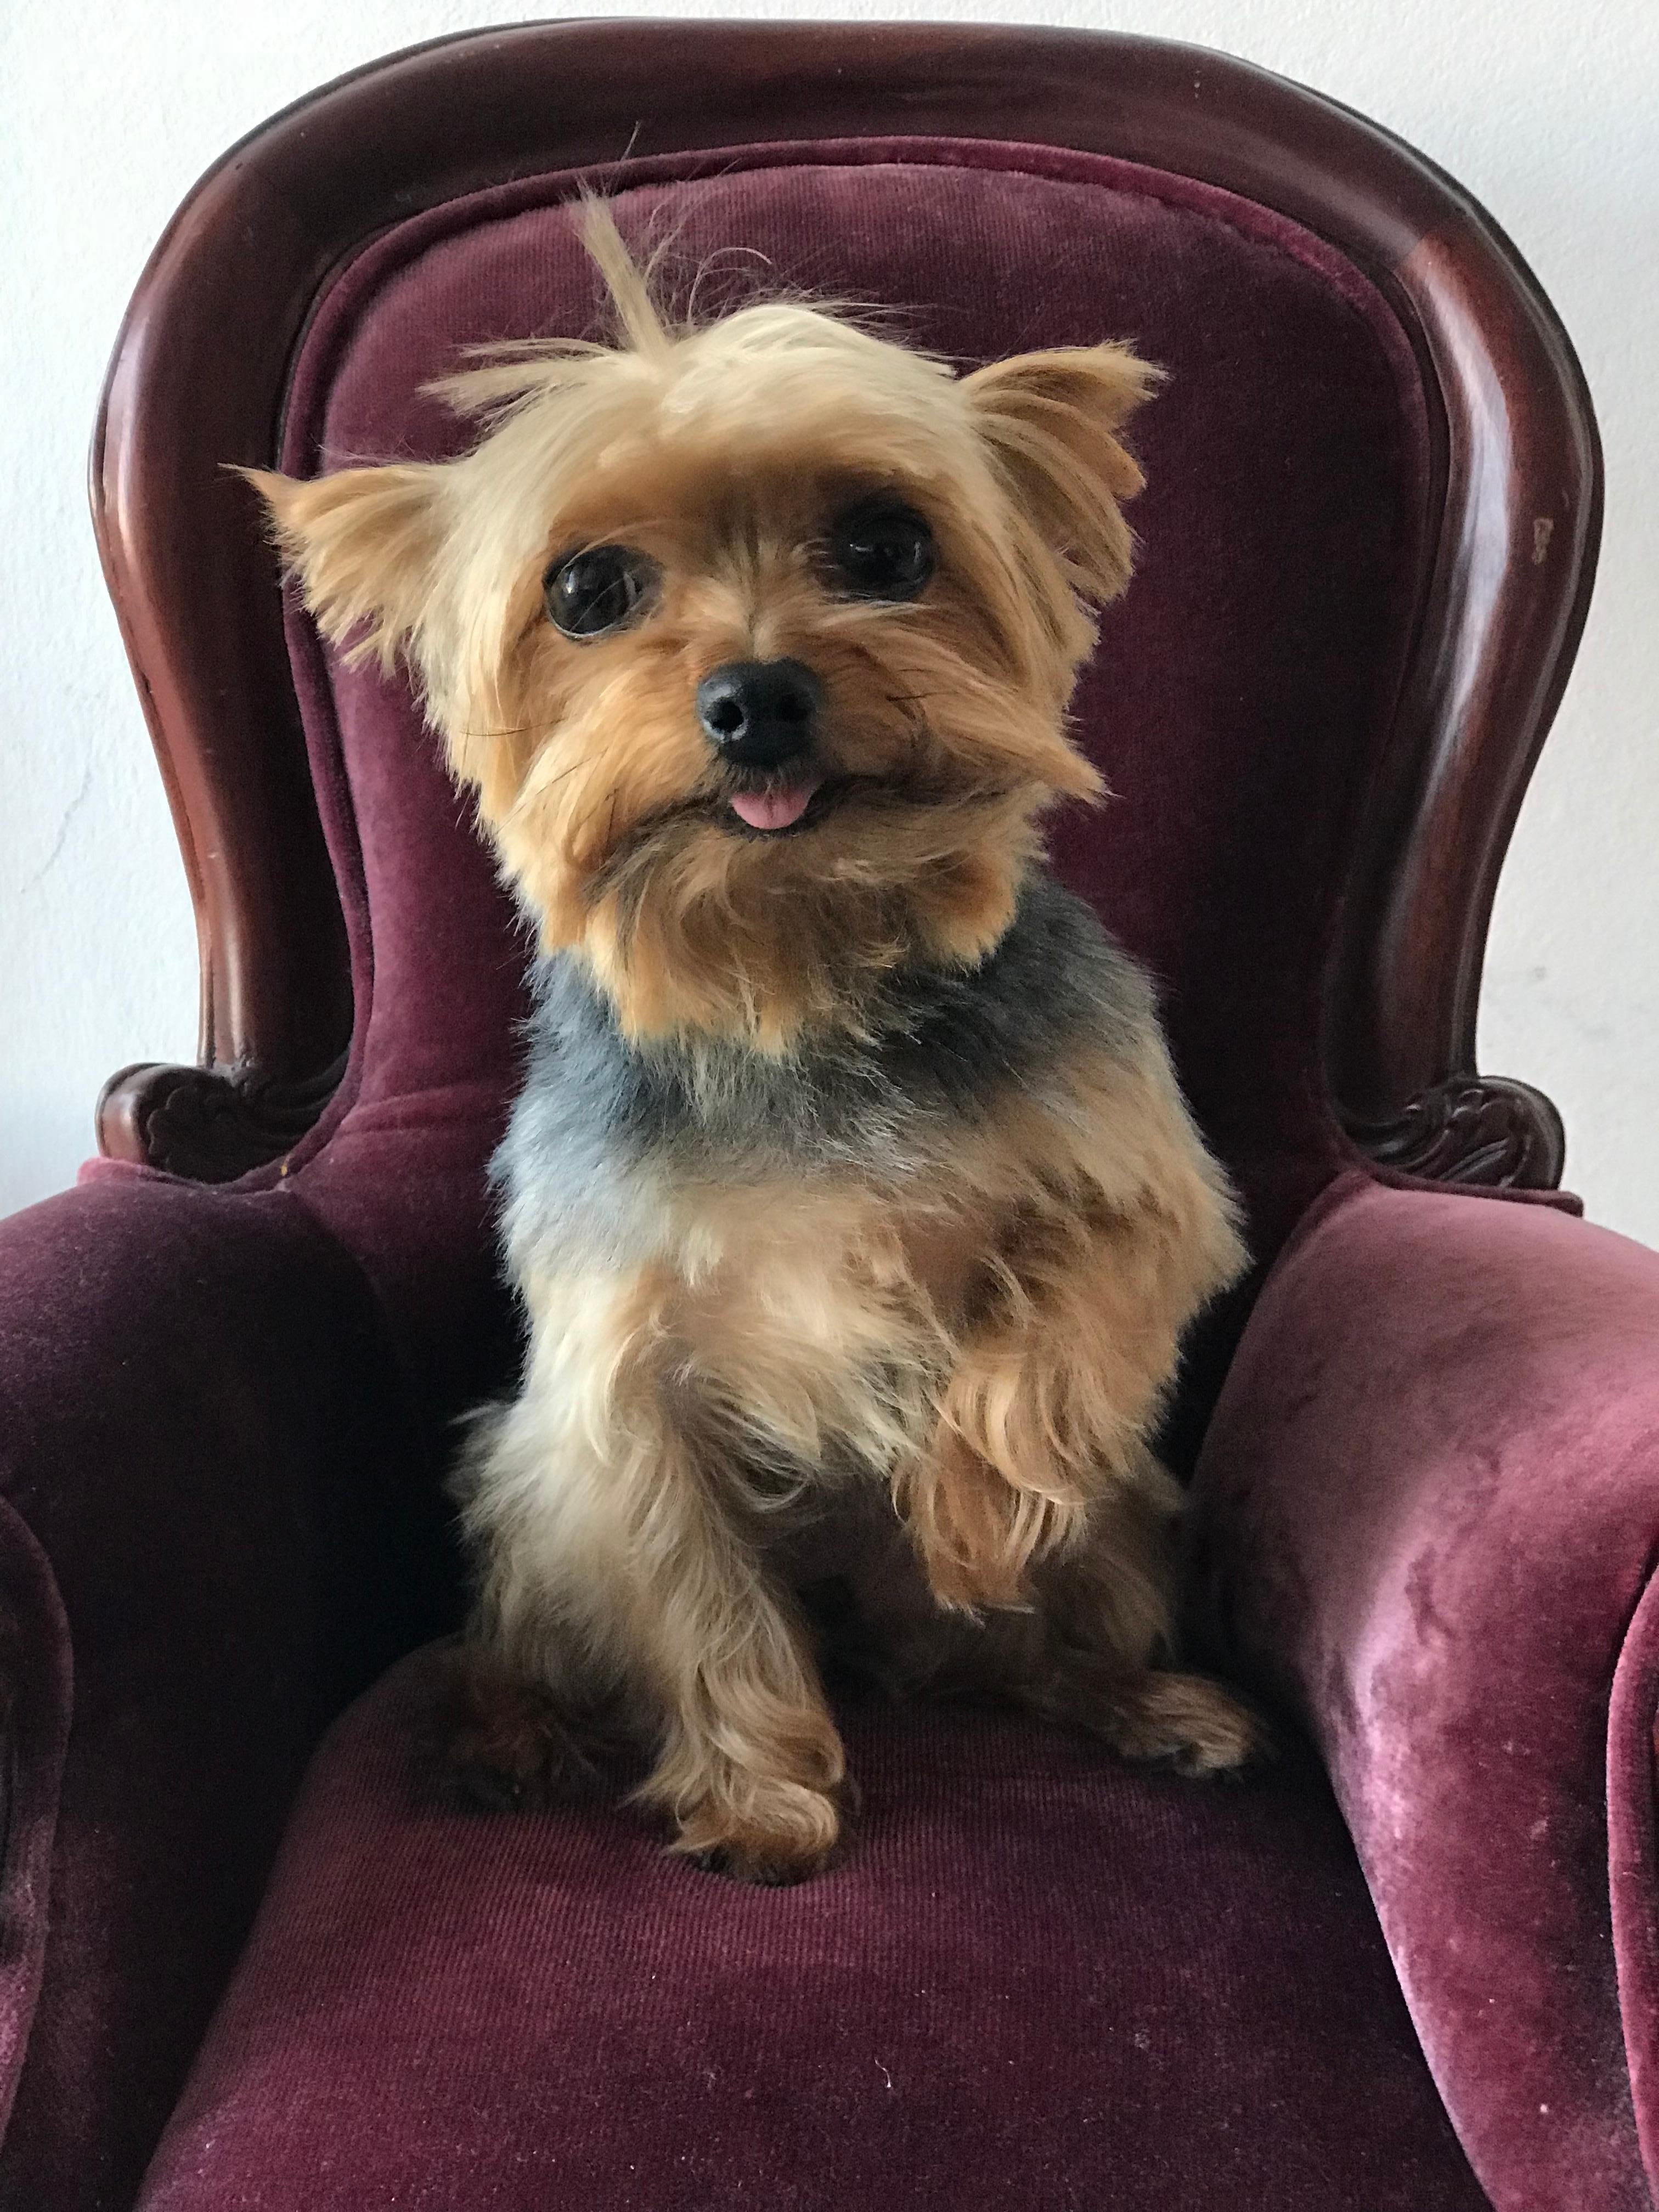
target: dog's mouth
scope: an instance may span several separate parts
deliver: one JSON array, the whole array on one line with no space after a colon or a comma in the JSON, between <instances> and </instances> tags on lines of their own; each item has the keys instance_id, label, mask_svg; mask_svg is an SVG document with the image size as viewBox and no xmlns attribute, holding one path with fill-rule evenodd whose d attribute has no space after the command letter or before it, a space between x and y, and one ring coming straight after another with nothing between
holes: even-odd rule
<instances>
[{"instance_id":1,"label":"dog's mouth","mask_svg":"<svg viewBox=\"0 0 1659 2212\"><path fill-rule=\"evenodd\" d=\"M805 824L815 799L826 791L827 781L822 774L810 773L786 784L773 784L763 788L738 790L729 794L729 808L747 828L764 834L775 835Z\"/></svg>"},{"instance_id":2,"label":"dog's mouth","mask_svg":"<svg viewBox=\"0 0 1659 2212\"><path fill-rule=\"evenodd\" d=\"M816 748L771 769L729 764L720 777L720 786L706 804L714 819L738 834L774 838L811 830L851 800L879 808L924 805L963 796L959 786L924 757L929 735L920 724L912 729L908 756L879 774L848 772Z\"/></svg>"},{"instance_id":3,"label":"dog's mouth","mask_svg":"<svg viewBox=\"0 0 1659 2212\"><path fill-rule=\"evenodd\" d=\"M786 781L776 774L738 783L734 781L699 809L738 835L772 839L809 831L853 801L862 810L887 811L957 802L977 794L957 783L911 772L878 775L838 772L829 766L799 767Z\"/></svg>"},{"instance_id":4,"label":"dog's mouth","mask_svg":"<svg viewBox=\"0 0 1659 2212\"><path fill-rule=\"evenodd\" d=\"M635 823L607 854L595 879L601 884L616 880L620 872L637 865L644 855L690 823L702 822L750 842L784 840L809 832L851 803L860 811L889 811L997 798L996 788L975 788L911 773L882 775L839 772L828 765L799 765L791 777L751 772L744 778L728 774L715 790L702 790Z\"/></svg>"}]
</instances>

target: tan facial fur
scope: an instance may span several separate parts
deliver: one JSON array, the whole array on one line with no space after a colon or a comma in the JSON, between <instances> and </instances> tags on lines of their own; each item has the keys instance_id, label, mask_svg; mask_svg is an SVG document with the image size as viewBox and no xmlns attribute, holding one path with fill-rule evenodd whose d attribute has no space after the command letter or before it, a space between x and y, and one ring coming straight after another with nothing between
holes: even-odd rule
<instances>
[{"instance_id":1,"label":"tan facial fur","mask_svg":"<svg viewBox=\"0 0 1659 2212\"><path fill-rule=\"evenodd\" d=\"M888 980L919 969L970 977L1005 938L1040 854L1038 817L1058 797L1096 798L1100 779L1068 740L1064 717L1099 607L1128 582L1132 543L1120 508L1141 480L1118 434L1156 375L1117 345L1034 354L962 375L832 313L771 301L695 329L663 315L603 210L588 210L587 240L615 298L618 344L538 344L453 379L448 392L483 428L459 461L349 470L311 483L256 477L319 623L350 653L406 663L547 954L577 962L635 1055L670 1051L716 1088L732 1051L791 1066L825 1038L869 1039ZM777 1165L766 1130L736 1167L693 1146L617 1154L596 1226L545 1231L533 1206L514 1216L510 1255L532 1326L522 1392L477 1425L459 1490L480 1575L479 1637L514 1680L539 1685L547 1717L481 1731L522 1777L556 1765L556 1716L617 1699L655 1755L639 1798L672 1821L678 1847L758 1881L793 1879L826 1863L840 1839L844 1764L797 1587L830 1571L848 1582L895 1680L972 1682L1197 1772L1245 1757L1254 1725L1218 1687L1169 1670L1171 1486L1147 1449L1189 1318L1242 1265L1227 1188L1187 1117L1149 1004L1110 1044L1086 1045L966 1120L927 1119L892 1153ZM819 685L809 811L781 831L745 825L732 770L697 719L698 686L731 663L801 663ZM898 601L850 594L828 556L838 519L877 495L926 518L936 561L926 591ZM619 627L576 640L548 619L544 581L574 550L628 547L651 583Z\"/></svg>"},{"instance_id":2,"label":"tan facial fur","mask_svg":"<svg viewBox=\"0 0 1659 2212\"><path fill-rule=\"evenodd\" d=\"M319 623L355 654L405 659L546 947L577 947L614 999L630 1035L719 1029L781 1050L805 1026L839 1018L880 974L916 951L973 961L1005 928L1040 811L1059 795L1094 796L1099 778L1065 738L1062 714L1094 630L1082 601L1111 599L1128 581L1131 538L1118 507L1141 479L1115 434L1155 376L1119 346L1032 355L957 379L946 368L805 305L760 304L702 329L673 329L656 311L605 216L593 215L589 239L616 292L631 346L546 345L449 380L453 402L489 425L476 450L457 462L349 470L310 483L255 475ZM785 656L810 663L827 691L821 750L840 797L815 834L775 851L735 832L725 782L692 710L699 680L725 662ZM851 601L823 571L823 536L836 515L869 492L901 493L933 525L940 566L926 599L908 605ZM544 617L541 592L550 562L576 547L609 543L636 549L657 564L661 588L640 620L609 637L573 643Z\"/></svg>"}]
</instances>

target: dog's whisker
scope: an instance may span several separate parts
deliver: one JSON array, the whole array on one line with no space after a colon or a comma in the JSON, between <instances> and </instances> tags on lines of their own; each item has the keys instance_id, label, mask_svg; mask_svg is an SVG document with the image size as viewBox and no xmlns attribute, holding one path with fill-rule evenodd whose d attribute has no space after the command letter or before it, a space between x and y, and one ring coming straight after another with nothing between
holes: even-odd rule
<instances>
[{"instance_id":1,"label":"dog's whisker","mask_svg":"<svg viewBox=\"0 0 1659 2212\"><path fill-rule=\"evenodd\" d=\"M609 804L612 810L611 819L614 823L614 809L619 787L612 786L609 793L585 812L573 826L570 834L574 840L595 818L601 810Z\"/></svg>"},{"instance_id":2,"label":"dog's whisker","mask_svg":"<svg viewBox=\"0 0 1659 2212\"><path fill-rule=\"evenodd\" d=\"M559 726L556 722L530 723L498 728L465 728L458 733L463 740L491 739L521 735L550 735Z\"/></svg>"}]
</instances>

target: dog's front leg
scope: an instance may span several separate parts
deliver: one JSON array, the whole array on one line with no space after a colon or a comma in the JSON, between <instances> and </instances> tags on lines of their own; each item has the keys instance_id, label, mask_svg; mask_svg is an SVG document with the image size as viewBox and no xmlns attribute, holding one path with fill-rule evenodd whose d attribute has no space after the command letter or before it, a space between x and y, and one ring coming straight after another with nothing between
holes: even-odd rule
<instances>
[{"instance_id":1,"label":"dog's front leg","mask_svg":"<svg viewBox=\"0 0 1659 2212\"><path fill-rule=\"evenodd\" d=\"M1180 1329L1194 1306L1206 1256L1168 1209L1151 1203L1110 1209L1081 1200L1016 1223L983 1276L984 1289L959 1337L956 1357L938 1392L935 1422L927 1444L897 1471L894 1492L939 1604L970 1613L1030 1604L1032 1565L1083 1540L1096 1507L1115 1496L1168 1491L1145 1441L1176 1361ZM1147 1609L1154 1620L1163 1611L1163 1592Z\"/></svg>"},{"instance_id":2,"label":"dog's front leg","mask_svg":"<svg viewBox=\"0 0 1659 2212\"><path fill-rule=\"evenodd\" d=\"M525 1394L481 1435L463 1485L465 1528L480 1558L479 1637L519 1679L538 1683L555 1710L621 1702L654 1741L655 1763L637 1796L674 1822L675 1848L738 1877L767 1883L799 1880L825 1863L838 1841L844 1756L793 1600L772 1580L744 1528L738 1494L725 1481L720 1439L704 1425L665 1304L644 1286L628 1295L588 1281L544 1303Z\"/></svg>"},{"instance_id":3,"label":"dog's front leg","mask_svg":"<svg viewBox=\"0 0 1659 2212\"><path fill-rule=\"evenodd\" d=\"M1053 1718L1098 1733L1129 1757L1167 1760L1191 1774L1230 1771L1264 1743L1261 1723L1220 1685L1172 1668L1171 1616L1179 1492L1145 1441L1174 1364L1205 1252L1168 1206L1112 1210L1081 1206L1014 1238L939 1395L937 1423L927 1449L901 1471L896 1492L936 1601L950 1613L981 1614L978 1623L909 1621L899 1656L921 1680L968 1682L999 1691Z\"/></svg>"},{"instance_id":4,"label":"dog's front leg","mask_svg":"<svg viewBox=\"0 0 1659 2212\"><path fill-rule=\"evenodd\" d=\"M659 1757L638 1797L674 1820L677 1849L726 1874L759 1883L787 1883L804 1878L827 1863L839 1839L845 1759L793 1602L770 1578L721 1493L718 1475L681 1437L663 1434L648 1534L631 1545L628 1601L640 1666L653 1687L664 1722Z\"/></svg>"}]
</instances>

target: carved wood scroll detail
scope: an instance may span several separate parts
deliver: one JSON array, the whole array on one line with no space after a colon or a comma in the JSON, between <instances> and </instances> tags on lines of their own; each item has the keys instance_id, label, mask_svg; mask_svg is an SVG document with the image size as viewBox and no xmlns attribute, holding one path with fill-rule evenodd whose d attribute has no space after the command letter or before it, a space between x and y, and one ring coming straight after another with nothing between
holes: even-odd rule
<instances>
[{"instance_id":1,"label":"carved wood scroll detail","mask_svg":"<svg viewBox=\"0 0 1659 2212\"><path fill-rule=\"evenodd\" d=\"M1350 1125L1350 1133L1378 1164L1438 1182L1493 1188L1554 1189L1560 1182L1565 1164L1565 1134L1559 1114L1547 1097L1524 1083L1504 1078L1466 1076L1449 1079L1413 1100L1401 1114L1387 1122Z\"/></svg>"},{"instance_id":2,"label":"carved wood scroll detail","mask_svg":"<svg viewBox=\"0 0 1659 2212\"><path fill-rule=\"evenodd\" d=\"M309 1077L285 1081L264 1079L255 1070L144 1063L122 1070L107 1083L99 1102L97 1119L100 1147L106 1156L158 1168L196 1181L219 1183L234 1179L291 1151L314 1123L339 1083L344 1066L344 1055Z\"/></svg>"}]
</instances>

